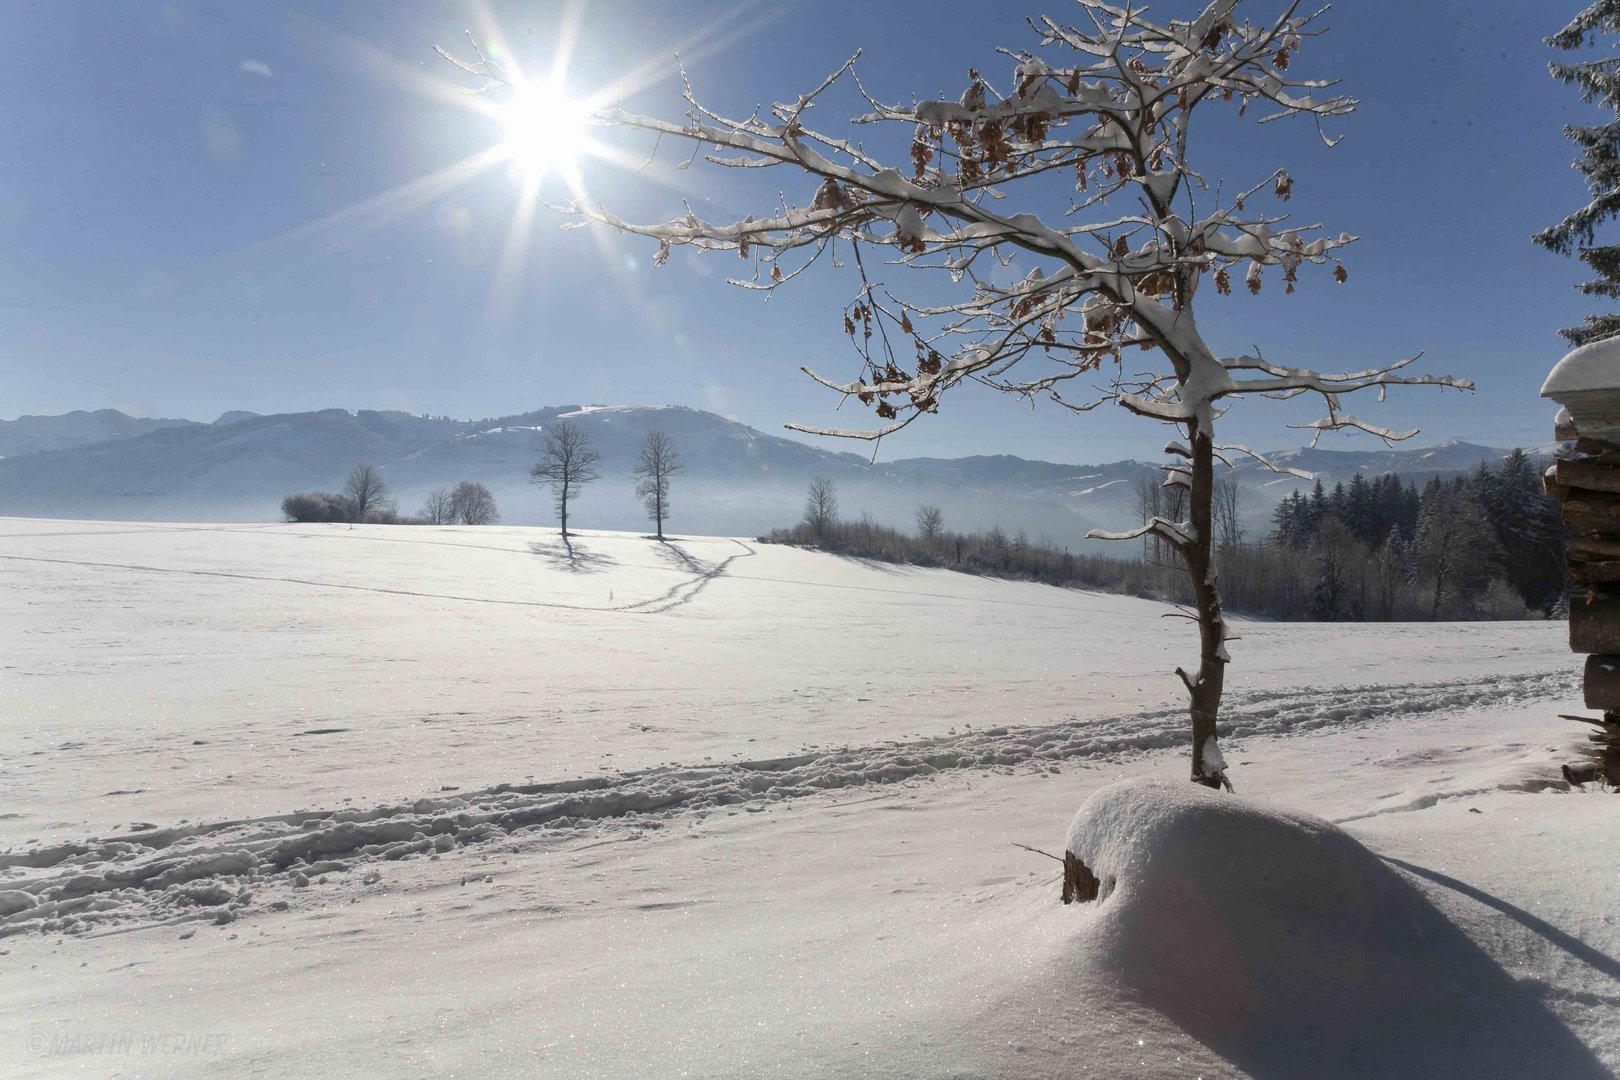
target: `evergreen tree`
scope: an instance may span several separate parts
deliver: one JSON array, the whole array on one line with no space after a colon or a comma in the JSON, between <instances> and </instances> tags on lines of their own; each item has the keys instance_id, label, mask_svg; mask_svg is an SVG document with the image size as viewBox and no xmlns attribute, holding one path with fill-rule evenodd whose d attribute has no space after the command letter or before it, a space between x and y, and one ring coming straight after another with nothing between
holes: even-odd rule
<instances>
[{"instance_id":1,"label":"evergreen tree","mask_svg":"<svg viewBox=\"0 0 1620 1080\"><path fill-rule=\"evenodd\" d=\"M1328 514L1328 502L1322 481L1318 478L1315 483L1309 498L1308 526L1310 536L1314 538L1319 531L1323 520Z\"/></svg>"},{"instance_id":2,"label":"evergreen tree","mask_svg":"<svg viewBox=\"0 0 1620 1080\"><path fill-rule=\"evenodd\" d=\"M1536 466L1520 448L1507 455L1493 479L1487 510L1503 550L1507 581L1529 608L1548 610L1557 603L1565 584L1565 561L1562 520L1557 503L1544 492Z\"/></svg>"},{"instance_id":3,"label":"evergreen tree","mask_svg":"<svg viewBox=\"0 0 1620 1080\"><path fill-rule=\"evenodd\" d=\"M1577 254L1599 276L1576 287L1585 295L1620 298L1620 245L1595 245L1596 227L1620 214L1620 115L1598 124L1566 125L1565 134L1581 150L1573 165L1584 177L1591 199L1587 204L1533 238L1537 244L1561 255ZM1549 64L1553 78L1579 89L1582 101L1620 114L1620 58L1612 57ZM1571 52L1591 45L1602 34L1620 34L1620 0L1596 0L1546 43L1555 48ZM1573 346L1620 335L1620 313L1590 314L1580 326L1560 331Z\"/></svg>"},{"instance_id":4,"label":"evergreen tree","mask_svg":"<svg viewBox=\"0 0 1620 1080\"><path fill-rule=\"evenodd\" d=\"M1397 477L1396 486L1400 493L1400 518L1398 523L1405 537L1409 539L1415 538L1421 509L1421 499L1415 482L1406 485L1402 489Z\"/></svg>"},{"instance_id":5,"label":"evergreen tree","mask_svg":"<svg viewBox=\"0 0 1620 1080\"><path fill-rule=\"evenodd\" d=\"M1400 531L1404 513L1402 485L1396 474L1385 474L1372 482L1372 498L1371 525L1377 538L1387 538L1391 531Z\"/></svg>"},{"instance_id":6,"label":"evergreen tree","mask_svg":"<svg viewBox=\"0 0 1620 1080\"><path fill-rule=\"evenodd\" d=\"M1344 520L1347 503L1347 495L1345 487L1342 481L1337 483L1327 501L1325 512L1325 516L1342 521Z\"/></svg>"},{"instance_id":7,"label":"evergreen tree","mask_svg":"<svg viewBox=\"0 0 1620 1080\"><path fill-rule=\"evenodd\" d=\"M1291 547L1295 546L1294 533L1295 500L1297 492L1282 499L1273 511L1273 528L1271 536L1272 542L1277 545Z\"/></svg>"},{"instance_id":8,"label":"evergreen tree","mask_svg":"<svg viewBox=\"0 0 1620 1080\"><path fill-rule=\"evenodd\" d=\"M1297 491L1281 501L1274 512L1273 521L1274 526L1273 541L1280 546L1285 546L1298 550L1308 546L1314 539L1315 529L1311 521L1310 507L1303 494Z\"/></svg>"},{"instance_id":9,"label":"evergreen tree","mask_svg":"<svg viewBox=\"0 0 1620 1080\"><path fill-rule=\"evenodd\" d=\"M1355 537L1370 546L1375 546L1384 530L1378 528L1374 519L1373 490L1363 475L1358 471L1353 477L1348 490L1343 518L1346 525Z\"/></svg>"}]
</instances>

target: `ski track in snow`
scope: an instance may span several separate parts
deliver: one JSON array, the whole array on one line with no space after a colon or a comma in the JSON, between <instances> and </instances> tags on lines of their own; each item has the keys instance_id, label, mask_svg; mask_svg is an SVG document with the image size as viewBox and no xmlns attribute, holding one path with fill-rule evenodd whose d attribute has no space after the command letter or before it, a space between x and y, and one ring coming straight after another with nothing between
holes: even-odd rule
<instances>
[{"instance_id":1,"label":"ski track in snow","mask_svg":"<svg viewBox=\"0 0 1620 1080\"><path fill-rule=\"evenodd\" d=\"M814 752L774 759L685 767L667 767L559 782L511 784L367 809L313 810L239 821L154 828L115 837L19 848L0 854L0 937L32 930L83 933L122 923L136 925L200 918L228 922L257 902L279 911L296 904L296 890L321 875L352 870L369 862L445 852L537 828L562 841L592 829L628 831L659 827L666 818L731 806L758 812L775 803L836 789L913 781L955 769L1053 771L1064 762L1107 762L1180 745L1185 738L1185 708L1170 706L1135 713L1038 727L997 727L920 740ZM1434 714L1571 696L1577 687L1575 674L1562 670L1442 682L1262 691L1230 695L1219 730L1223 738L1295 735L1326 728L1416 720ZM737 553L653 602L661 611L686 602L742 554Z\"/></svg>"},{"instance_id":2,"label":"ski track in snow","mask_svg":"<svg viewBox=\"0 0 1620 1080\"><path fill-rule=\"evenodd\" d=\"M55 564L107 570L120 570L189 576L233 579L471 603L595 612L616 612L636 614L661 614L686 604L718 577L724 576L732 563L738 559L755 555L755 550L740 541L731 540L744 550L710 566L675 548L693 576L676 584L660 596L629 604L613 606L596 606L547 601L458 595L269 575L259 575L233 571L165 567L137 564L0 554L0 560ZM434 543L430 541L394 541L401 542Z\"/></svg>"}]
</instances>

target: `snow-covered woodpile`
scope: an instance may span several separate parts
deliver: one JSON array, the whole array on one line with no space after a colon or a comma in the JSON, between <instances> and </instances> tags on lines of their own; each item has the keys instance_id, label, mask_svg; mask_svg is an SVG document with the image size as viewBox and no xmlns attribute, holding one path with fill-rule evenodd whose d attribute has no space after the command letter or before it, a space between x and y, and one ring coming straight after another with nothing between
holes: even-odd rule
<instances>
[{"instance_id":1,"label":"snow-covered woodpile","mask_svg":"<svg viewBox=\"0 0 1620 1080\"><path fill-rule=\"evenodd\" d=\"M1589 736L1596 752L1592 761L1564 768L1565 776L1573 782L1597 781L1620 785L1620 337L1586 344L1567 355L1551 372L1541 392L1562 406L1556 420L1556 438L1573 444L1547 472L1547 488L1561 503L1572 592L1569 607L1570 645L1574 652L1587 654L1584 675L1584 705L1602 712L1602 719L1583 718L1597 728Z\"/></svg>"}]
</instances>

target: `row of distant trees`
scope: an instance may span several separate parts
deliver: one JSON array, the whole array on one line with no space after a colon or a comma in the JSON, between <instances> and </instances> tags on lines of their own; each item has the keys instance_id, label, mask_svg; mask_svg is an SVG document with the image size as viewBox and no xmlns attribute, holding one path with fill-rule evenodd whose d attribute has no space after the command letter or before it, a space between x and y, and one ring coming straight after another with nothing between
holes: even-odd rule
<instances>
[{"instance_id":1,"label":"row of distant trees","mask_svg":"<svg viewBox=\"0 0 1620 1080\"><path fill-rule=\"evenodd\" d=\"M563 537L568 537L569 504L578 498L584 486L602 477L597 467L601 456L593 447L585 429L570 421L562 421L548 428L544 436L541 459L530 469L531 481L552 488ZM632 474L636 479L636 494L643 502L649 517L655 524L656 539L664 540L663 526L669 515L672 478L685 470L673 439L661 430L653 428L643 439Z\"/></svg>"},{"instance_id":2,"label":"row of distant trees","mask_svg":"<svg viewBox=\"0 0 1620 1080\"><path fill-rule=\"evenodd\" d=\"M1243 530L1239 487L1230 476L1219 480L1214 496L1215 568L1231 609L1286 619L1347 621L1497 619L1558 614L1565 594L1563 535L1556 505L1540 489L1538 473L1527 455L1517 449L1495 468L1483 464L1470 475L1430 480L1422 489L1391 474L1294 494L1278 505L1271 533L1252 540ZM1190 598L1178 552L1152 535L1144 536L1138 559L1074 554L1050 541L994 529L972 533L950 532L937 505L916 507L914 533L879 525L864 513L854 521L840 518L836 484L820 477L809 486L802 520L792 528L773 531L763 540L819 547L851 555L1184 602ZM1136 493L1141 520L1178 520L1185 512L1185 490L1144 478Z\"/></svg>"},{"instance_id":3,"label":"row of distant trees","mask_svg":"<svg viewBox=\"0 0 1620 1080\"><path fill-rule=\"evenodd\" d=\"M371 464L356 465L340 492L310 492L287 495L280 506L287 521L449 525L491 525L499 522L496 499L484 484L467 480L431 491L417 516L401 516L380 471ZM577 500L586 485L602 477L597 467L601 459L583 428L567 420L547 428L541 447L541 459L530 469L531 481L552 488L563 536L568 536L569 505ZM637 492L655 526L657 539L664 540L664 524L669 516L672 478L685 470L673 439L656 428L644 437L633 472Z\"/></svg>"},{"instance_id":4,"label":"row of distant trees","mask_svg":"<svg viewBox=\"0 0 1620 1080\"><path fill-rule=\"evenodd\" d=\"M944 514L937 505L921 504L914 511L915 533L876 523L865 510L856 519L841 518L837 487L831 479L817 477L808 488L802 520L790 528L772 530L762 541L815 547L852 556L889 562L950 568L966 572L1138 595L1152 595L1157 583L1144 563L1110 556L1073 553L1047 539L1032 540L1024 533L1010 534L998 527L978 532L958 532L946 529Z\"/></svg>"},{"instance_id":5,"label":"row of distant trees","mask_svg":"<svg viewBox=\"0 0 1620 1080\"><path fill-rule=\"evenodd\" d=\"M453 488L436 488L429 493L419 514L424 523L436 525L489 525L498 523L499 517L496 501L487 487L481 483L463 480Z\"/></svg>"},{"instance_id":6,"label":"row of distant trees","mask_svg":"<svg viewBox=\"0 0 1620 1080\"><path fill-rule=\"evenodd\" d=\"M500 521L495 498L486 485L465 479L451 488L438 488L430 492L420 512L416 516L401 515L380 470L369 463L356 465L347 478L340 492L311 492L288 495L282 500L281 511L289 522L346 522L350 523L491 525Z\"/></svg>"}]
</instances>

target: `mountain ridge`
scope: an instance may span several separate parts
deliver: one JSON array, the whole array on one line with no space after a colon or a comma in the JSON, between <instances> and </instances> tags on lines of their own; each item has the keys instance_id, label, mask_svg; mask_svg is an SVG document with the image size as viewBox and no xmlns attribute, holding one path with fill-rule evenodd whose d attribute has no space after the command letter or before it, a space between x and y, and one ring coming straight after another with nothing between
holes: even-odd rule
<instances>
[{"instance_id":1,"label":"mountain ridge","mask_svg":"<svg viewBox=\"0 0 1620 1080\"><path fill-rule=\"evenodd\" d=\"M614 406L570 403L472 421L389 410L329 410L261 415L234 409L213 422L145 420L109 410L100 422L85 422L90 413L67 413L55 446L0 458L0 513L45 516L274 520L281 495L300 490L337 489L354 463L377 464L407 514L432 488L471 478L491 486L509 523L551 523L548 494L526 482L544 428L564 418L584 426L601 454L603 479L584 494L579 510L601 528L639 528L641 515L629 476L642 437L655 426L673 437L688 467L675 489L677 527L690 531L755 535L797 519L808 479L825 474L840 486L844 513L906 527L917 502L939 503L954 527L1019 529L1077 545L1086 529L1131 521L1140 478L1159 479L1156 464L1130 459L1098 464L1071 464L1028 459L1006 454L904 458L881 462L771 434L703 410L677 405ZM1271 460L1316 472L1329 487L1360 470L1369 476L1393 471L1414 480L1460 472L1502 457L1507 450L1450 440L1430 447L1341 450L1296 448L1270 454ZM1245 516L1259 524L1279 499L1311 482L1271 473L1241 457L1234 471L1245 491ZM35 441L51 442L48 418L31 418L30 430Z\"/></svg>"},{"instance_id":2,"label":"mountain ridge","mask_svg":"<svg viewBox=\"0 0 1620 1080\"><path fill-rule=\"evenodd\" d=\"M7 458L43 450L64 449L122 438L134 437L167 427L198 425L195 420L133 417L117 409L105 408L96 410L75 410L64 414L50 415L24 414L12 420L0 420L0 457Z\"/></svg>"}]
</instances>

